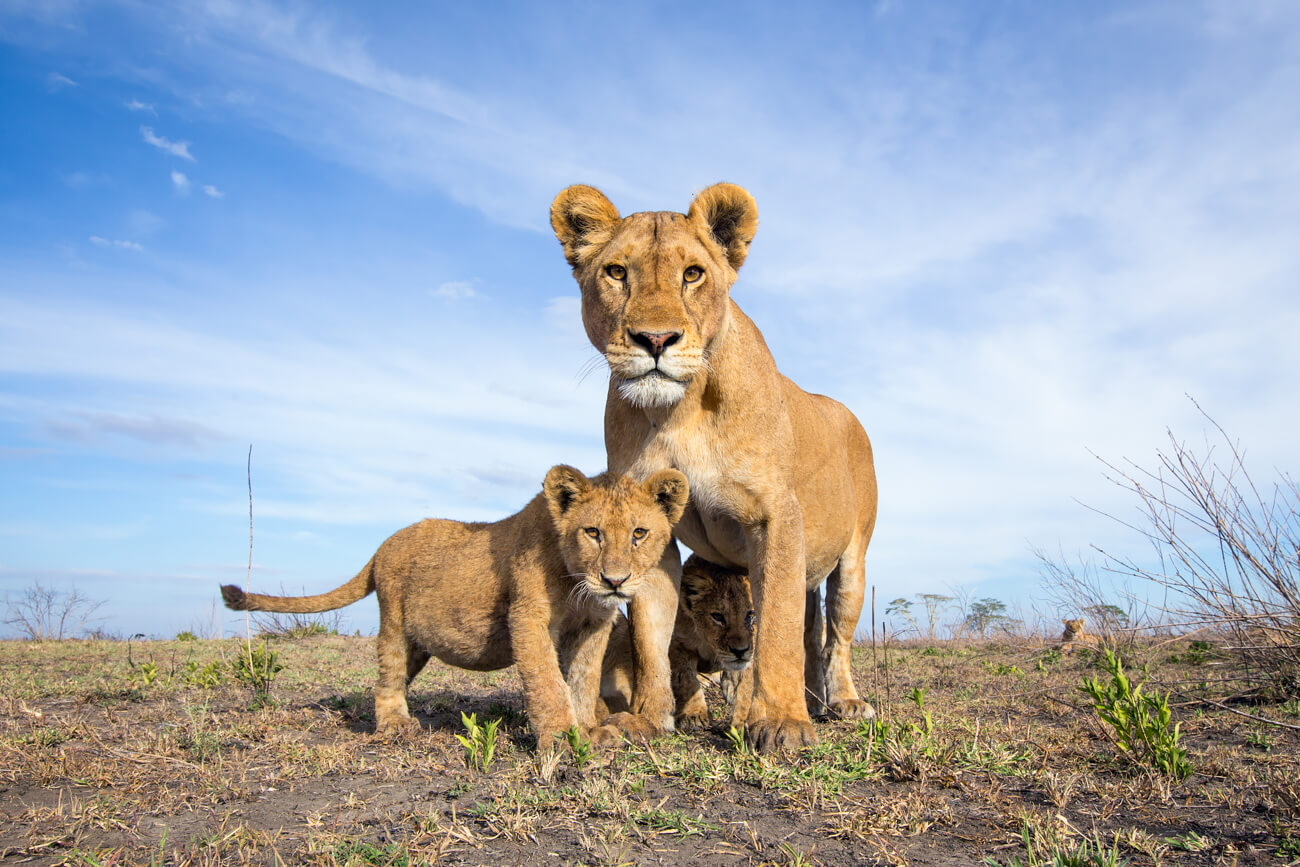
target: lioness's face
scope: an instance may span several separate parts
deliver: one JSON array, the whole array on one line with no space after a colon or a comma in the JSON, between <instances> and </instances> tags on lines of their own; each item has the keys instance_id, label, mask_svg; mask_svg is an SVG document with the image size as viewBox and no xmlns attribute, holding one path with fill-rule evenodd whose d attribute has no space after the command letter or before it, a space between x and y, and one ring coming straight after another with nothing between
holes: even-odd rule
<instances>
[{"instance_id":1,"label":"lioness's face","mask_svg":"<svg viewBox=\"0 0 1300 867\"><path fill-rule=\"evenodd\" d=\"M714 565L692 555L683 568L680 603L690 616L697 631L709 646L725 669L739 671L747 667L752 659L755 616L752 606L751 592L747 572Z\"/></svg>"},{"instance_id":2,"label":"lioness's face","mask_svg":"<svg viewBox=\"0 0 1300 867\"><path fill-rule=\"evenodd\" d=\"M668 212L635 213L623 219L602 193L586 185L567 188L552 205L551 221L582 290L583 322L590 340L605 356L621 396L636 406L672 406L682 398L691 382L706 369L708 350L726 323L728 294L757 226L756 206L746 190L731 184L718 184L698 194L687 214Z\"/></svg>"},{"instance_id":3,"label":"lioness's face","mask_svg":"<svg viewBox=\"0 0 1300 867\"><path fill-rule=\"evenodd\" d=\"M674 470L659 471L640 484L626 477L593 482L571 467L559 466L550 470L543 488L558 532L560 550L570 577L576 578L575 593L611 610L632 599L643 582L644 572L658 565L690 493L685 476Z\"/></svg>"}]
</instances>

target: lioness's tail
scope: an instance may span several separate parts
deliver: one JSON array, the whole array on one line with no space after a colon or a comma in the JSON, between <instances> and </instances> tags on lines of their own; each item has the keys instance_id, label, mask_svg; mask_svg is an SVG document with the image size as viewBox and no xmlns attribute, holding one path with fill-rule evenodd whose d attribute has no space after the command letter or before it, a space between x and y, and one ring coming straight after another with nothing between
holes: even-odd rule
<instances>
[{"instance_id":1,"label":"lioness's tail","mask_svg":"<svg viewBox=\"0 0 1300 867\"><path fill-rule=\"evenodd\" d=\"M359 600L375 590L374 571L374 558L352 579L343 585L325 594L296 597L281 596L247 593L236 585L222 585L221 593L227 607L233 610L258 611L268 611L284 613L317 613L337 609Z\"/></svg>"}]
</instances>

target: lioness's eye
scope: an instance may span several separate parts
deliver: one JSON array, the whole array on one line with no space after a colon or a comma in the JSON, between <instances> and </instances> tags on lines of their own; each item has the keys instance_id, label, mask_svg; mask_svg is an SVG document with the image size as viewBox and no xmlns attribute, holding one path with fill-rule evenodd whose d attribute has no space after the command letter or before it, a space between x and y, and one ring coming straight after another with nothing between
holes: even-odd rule
<instances>
[{"instance_id":1,"label":"lioness's eye","mask_svg":"<svg viewBox=\"0 0 1300 867\"><path fill-rule=\"evenodd\" d=\"M648 532L645 528L637 528L633 530L632 535L633 539L638 540L644 539Z\"/></svg>"},{"instance_id":2,"label":"lioness's eye","mask_svg":"<svg viewBox=\"0 0 1300 867\"><path fill-rule=\"evenodd\" d=\"M702 278L704 272L699 266L688 266L683 273L683 277L686 282L695 282Z\"/></svg>"},{"instance_id":3,"label":"lioness's eye","mask_svg":"<svg viewBox=\"0 0 1300 867\"><path fill-rule=\"evenodd\" d=\"M593 527L588 527L583 530L587 536L593 539L599 540L600 536L600 529Z\"/></svg>"},{"instance_id":4,"label":"lioness's eye","mask_svg":"<svg viewBox=\"0 0 1300 867\"><path fill-rule=\"evenodd\" d=\"M721 614L716 612L711 614L712 619L720 625L726 626L726 622L725 617Z\"/></svg>"},{"instance_id":5,"label":"lioness's eye","mask_svg":"<svg viewBox=\"0 0 1300 867\"><path fill-rule=\"evenodd\" d=\"M616 264L611 264L606 266L605 271L610 278L622 281L626 276L626 270L623 266Z\"/></svg>"}]
</instances>

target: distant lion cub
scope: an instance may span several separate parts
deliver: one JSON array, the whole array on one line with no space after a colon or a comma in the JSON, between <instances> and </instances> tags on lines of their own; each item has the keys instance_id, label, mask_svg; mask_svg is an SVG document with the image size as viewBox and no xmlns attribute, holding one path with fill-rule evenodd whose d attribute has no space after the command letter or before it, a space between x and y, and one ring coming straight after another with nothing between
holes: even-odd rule
<instances>
[{"instance_id":1,"label":"distant lion cub","mask_svg":"<svg viewBox=\"0 0 1300 867\"><path fill-rule=\"evenodd\" d=\"M677 616L669 650L676 725L682 730L708 726L710 716L698 675L722 671L724 699L734 704L739 675L748 667L752 658L754 625L755 620L747 571L718 566L693 554L683 566ZM629 621L620 614L609 641L602 675L601 696L611 710L622 710L629 704L633 682L633 657Z\"/></svg>"},{"instance_id":2,"label":"distant lion cub","mask_svg":"<svg viewBox=\"0 0 1300 867\"><path fill-rule=\"evenodd\" d=\"M357 576L329 593L301 598L250 594L231 584L220 588L229 609L306 613L334 610L376 591L380 608L380 628L377 643L379 670L374 709L380 730L410 722L405 691L431 657L459 667L486 672L518 664L529 718L540 749L549 749L556 734L578 725L592 742L605 743L620 736L615 728L597 725L595 717L602 661L617 607L635 596L645 570L658 564L689 496L687 479L674 469L653 473L642 483L606 474L590 480L573 467L561 465L549 470L541 493L518 513L495 523L467 523L429 518L391 535Z\"/></svg>"}]
</instances>

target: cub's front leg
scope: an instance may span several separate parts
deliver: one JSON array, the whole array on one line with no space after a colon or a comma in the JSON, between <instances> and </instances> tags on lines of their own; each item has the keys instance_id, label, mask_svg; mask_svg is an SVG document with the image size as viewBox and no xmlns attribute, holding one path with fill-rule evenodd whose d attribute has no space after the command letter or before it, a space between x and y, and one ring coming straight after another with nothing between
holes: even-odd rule
<instances>
[{"instance_id":1,"label":"cub's front leg","mask_svg":"<svg viewBox=\"0 0 1300 867\"><path fill-rule=\"evenodd\" d=\"M620 728L640 738L673 731L675 706L671 683L672 678L669 661L669 649L678 611L678 589L681 579L681 561L676 544L669 544L657 568L647 570L643 575L643 582L629 606L635 675L632 714L618 714Z\"/></svg>"},{"instance_id":2,"label":"cub's front leg","mask_svg":"<svg viewBox=\"0 0 1300 867\"><path fill-rule=\"evenodd\" d=\"M575 715L584 735L595 745L604 745L621 740L622 734L618 728L608 725L597 725L596 709L601 683L602 665L614 619L614 611L607 613L602 611L582 620L574 631L565 633L561 640L566 646L558 648Z\"/></svg>"},{"instance_id":3,"label":"cub's front leg","mask_svg":"<svg viewBox=\"0 0 1300 867\"><path fill-rule=\"evenodd\" d=\"M675 721L679 730L686 731L707 727L710 722L710 716L704 692L700 685L698 667L698 654L675 643L670 648L670 660L672 675L672 688L676 706Z\"/></svg>"},{"instance_id":4,"label":"cub's front leg","mask_svg":"<svg viewBox=\"0 0 1300 867\"><path fill-rule=\"evenodd\" d=\"M562 674L557 650L544 617L549 614L550 604L545 600L517 599L512 601L509 617L513 655L521 678L530 725L537 739L538 750L544 752L555 748L559 736L578 724L569 688Z\"/></svg>"}]
</instances>

